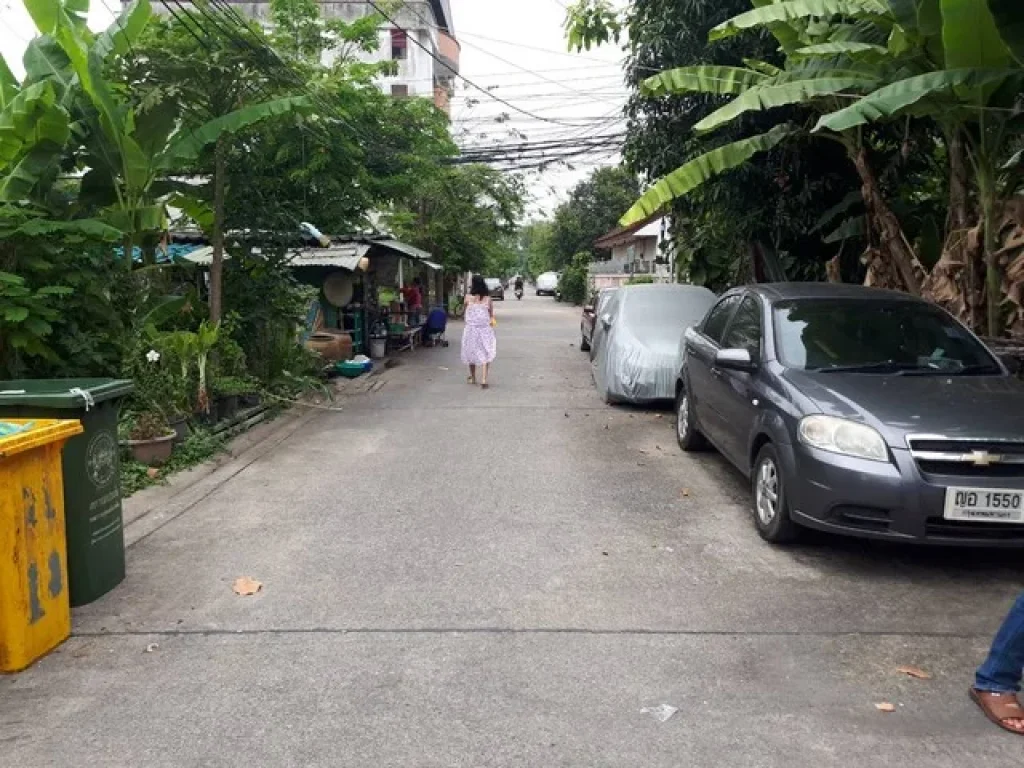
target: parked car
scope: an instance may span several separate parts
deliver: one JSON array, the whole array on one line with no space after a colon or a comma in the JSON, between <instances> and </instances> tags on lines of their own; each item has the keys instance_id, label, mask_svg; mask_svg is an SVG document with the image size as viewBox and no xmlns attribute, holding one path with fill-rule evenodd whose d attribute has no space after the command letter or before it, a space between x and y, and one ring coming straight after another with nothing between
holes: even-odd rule
<instances>
[{"instance_id":1,"label":"parked car","mask_svg":"<svg viewBox=\"0 0 1024 768\"><path fill-rule=\"evenodd\" d=\"M593 357L595 382L599 392L606 402L655 403L661 401L671 402L675 394L675 381L679 367L677 357L679 338L687 328L700 320L715 301L715 295L703 287L673 284L627 285L616 290L604 304L596 322L594 337L595 351Z\"/></svg>"},{"instance_id":2,"label":"parked car","mask_svg":"<svg viewBox=\"0 0 1024 768\"><path fill-rule=\"evenodd\" d=\"M580 350L586 352L592 350L592 341L596 319L606 303L616 289L612 288L605 288L592 295L583 308L581 322L581 335Z\"/></svg>"},{"instance_id":3,"label":"parked car","mask_svg":"<svg viewBox=\"0 0 1024 768\"><path fill-rule=\"evenodd\" d=\"M775 284L738 289L725 294L699 325L687 332L676 400L678 441L685 451L699 447L705 437L750 480L754 521L761 536L772 543L788 540L803 526L856 536L924 543L1024 546L1024 387L969 330L940 308L904 294L838 284Z\"/></svg>"},{"instance_id":4,"label":"parked car","mask_svg":"<svg viewBox=\"0 0 1024 768\"><path fill-rule=\"evenodd\" d=\"M499 278L486 278L485 282L489 290L491 299L504 301L505 295L505 288L502 282Z\"/></svg>"},{"instance_id":5,"label":"parked car","mask_svg":"<svg viewBox=\"0 0 1024 768\"><path fill-rule=\"evenodd\" d=\"M559 276L557 272L545 272L538 276L536 283L536 296L548 295L555 296L558 286Z\"/></svg>"}]
</instances>

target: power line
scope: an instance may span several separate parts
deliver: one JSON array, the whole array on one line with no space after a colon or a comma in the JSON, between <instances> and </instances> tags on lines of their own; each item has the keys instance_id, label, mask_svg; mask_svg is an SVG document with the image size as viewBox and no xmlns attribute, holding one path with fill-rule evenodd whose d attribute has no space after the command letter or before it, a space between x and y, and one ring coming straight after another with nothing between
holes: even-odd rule
<instances>
[{"instance_id":1,"label":"power line","mask_svg":"<svg viewBox=\"0 0 1024 768\"><path fill-rule=\"evenodd\" d=\"M572 126L572 124L550 118L541 117L521 108L483 88L459 73L449 70L454 75L490 98L507 106L517 112L547 122ZM426 52L434 61L448 67L445 62L426 46L419 41L415 35L409 35L408 30L402 27L373 0L367 0L368 4L383 18L391 24L398 30L405 33L408 40Z\"/></svg>"}]
</instances>

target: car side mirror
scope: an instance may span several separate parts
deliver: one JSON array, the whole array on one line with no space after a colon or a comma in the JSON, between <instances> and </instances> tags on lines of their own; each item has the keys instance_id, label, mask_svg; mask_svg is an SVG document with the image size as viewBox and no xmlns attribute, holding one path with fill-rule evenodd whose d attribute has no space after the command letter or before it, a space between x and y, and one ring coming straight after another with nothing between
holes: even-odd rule
<instances>
[{"instance_id":1,"label":"car side mirror","mask_svg":"<svg viewBox=\"0 0 1024 768\"><path fill-rule=\"evenodd\" d=\"M593 314L595 309L594 306L590 305L585 305L583 308L583 312L589 314Z\"/></svg>"},{"instance_id":2,"label":"car side mirror","mask_svg":"<svg viewBox=\"0 0 1024 768\"><path fill-rule=\"evenodd\" d=\"M612 316L608 313L606 313L601 316L601 322L604 328L606 329L610 327L612 323Z\"/></svg>"},{"instance_id":3,"label":"car side mirror","mask_svg":"<svg viewBox=\"0 0 1024 768\"><path fill-rule=\"evenodd\" d=\"M758 366L748 350L738 348L724 349L718 351L715 356L715 367L725 370L731 370L751 373L749 372L755 372Z\"/></svg>"}]
</instances>

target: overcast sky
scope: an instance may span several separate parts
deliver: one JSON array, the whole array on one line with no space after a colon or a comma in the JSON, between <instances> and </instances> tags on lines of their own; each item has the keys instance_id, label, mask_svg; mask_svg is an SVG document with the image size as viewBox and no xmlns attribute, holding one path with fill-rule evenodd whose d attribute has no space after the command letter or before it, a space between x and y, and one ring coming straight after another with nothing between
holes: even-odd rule
<instances>
[{"instance_id":1,"label":"overcast sky","mask_svg":"<svg viewBox=\"0 0 1024 768\"><path fill-rule=\"evenodd\" d=\"M568 0L450 0L458 39L462 45L461 75L489 93L483 93L460 79L452 105L453 131L460 146L505 145L521 142L520 134L532 141L577 141L582 138L622 133L621 110L625 97L621 66L622 52L614 45L576 55L567 53L562 25ZM569 159L572 169L559 165L526 174L534 201L530 208L531 218L548 214L569 189L595 167L617 163L618 154L608 149ZM20 58L34 28L20 0L0 0L0 51L16 73L21 74ZM118 8L117 0L92 0L90 23L96 30L105 27L113 18L112 9ZM504 99L512 106L498 102L494 96Z\"/></svg>"}]
</instances>

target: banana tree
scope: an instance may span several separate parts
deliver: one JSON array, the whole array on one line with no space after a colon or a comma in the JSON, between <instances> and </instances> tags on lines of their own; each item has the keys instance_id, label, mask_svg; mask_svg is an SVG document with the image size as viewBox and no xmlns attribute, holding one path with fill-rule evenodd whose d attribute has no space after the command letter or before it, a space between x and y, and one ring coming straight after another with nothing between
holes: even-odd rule
<instances>
[{"instance_id":1,"label":"banana tree","mask_svg":"<svg viewBox=\"0 0 1024 768\"><path fill-rule=\"evenodd\" d=\"M109 198L103 218L126 233L123 242L126 265L130 268L134 245L142 235L165 230L165 210L159 199L157 181L193 166L203 150L230 135L269 118L308 108L307 97L285 97L245 106L196 126L182 117L180 106L169 100L144 112L133 108L103 75L111 55L124 55L139 38L151 17L150 0L138 0L103 33L93 34L81 19L88 9L88 0L23 0L48 49L45 63L50 73L45 79L71 83L87 100L89 108L79 116L84 126L87 170L82 181L82 189ZM211 268L211 318L217 322L221 313L221 279L223 267L223 213L215 211L214 256ZM223 190L223 164L218 162L214 187ZM223 194L217 202L222 206Z\"/></svg>"},{"instance_id":2,"label":"banana tree","mask_svg":"<svg viewBox=\"0 0 1024 768\"><path fill-rule=\"evenodd\" d=\"M729 102L696 124L695 131L708 133L749 113L793 105L819 115L834 111L838 105L879 88L902 62L890 63L887 45L895 45L897 23L887 4L878 0L789 0L775 3L753 0L756 7L713 28L710 39L719 40L748 29L767 29L774 35L786 60L780 69L763 62L748 62L746 67L684 67L655 75L644 82L642 91L651 96L696 92L733 97ZM673 198L745 162L755 154L769 150L786 137L808 134L810 126L789 125L784 129L779 125L770 132L722 146L692 161L655 184L624 217L623 223L638 221L654 213ZM910 292L919 294L921 269L899 221L883 195L860 130L830 132L822 137L841 143L861 179L864 202L880 240L881 249L896 270L899 282Z\"/></svg>"},{"instance_id":3,"label":"banana tree","mask_svg":"<svg viewBox=\"0 0 1024 768\"><path fill-rule=\"evenodd\" d=\"M965 139L981 211L985 270L986 327L990 337L1002 333L1001 297L1005 294L999 260L997 221L1000 206L999 171L1008 154L1011 137L1019 134L1024 108L1019 97L1024 78L1024 3L1011 0L904 0L902 21L906 25L908 46L917 45L919 58L926 61L931 71L896 79L839 110L820 117L814 131L854 131L869 123L902 118L908 115L930 118L945 126L948 133Z\"/></svg>"}]
</instances>

